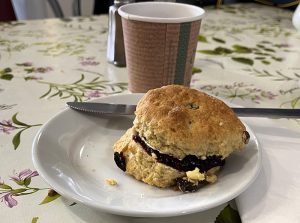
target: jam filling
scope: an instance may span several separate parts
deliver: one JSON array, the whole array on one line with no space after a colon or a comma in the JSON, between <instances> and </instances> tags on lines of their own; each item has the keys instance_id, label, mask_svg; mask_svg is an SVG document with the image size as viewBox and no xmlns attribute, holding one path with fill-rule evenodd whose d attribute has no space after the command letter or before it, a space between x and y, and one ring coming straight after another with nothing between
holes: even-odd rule
<instances>
[{"instance_id":1,"label":"jam filling","mask_svg":"<svg viewBox=\"0 0 300 223\"><path fill-rule=\"evenodd\" d=\"M198 191L201 187L205 186L207 183L206 181L202 181L195 183L194 183L182 178L178 178L174 181L176 181L176 184L179 190L183 192L194 192Z\"/></svg>"},{"instance_id":2,"label":"jam filling","mask_svg":"<svg viewBox=\"0 0 300 223\"><path fill-rule=\"evenodd\" d=\"M161 163L171 167L179 171L184 172L191 171L195 169L197 167L200 171L201 173L206 172L210 169L217 166L222 166L225 164L225 160L220 156L212 155L214 156L208 156L203 160L194 155L188 155L181 160L178 159L172 156L165 154L163 154L147 145L143 139L138 135L133 135L133 140L137 143L139 143L146 152L148 155L152 156L153 153L156 157L156 160Z\"/></svg>"},{"instance_id":3,"label":"jam filling","mask_svg":"<svg viewBox=\"0 0 300 223\"><path fill-rule=\"evenodd\" d=\"M116 164L119 168L125 172L126 171L126 167L125 156L124 158L122 151L121 153L115 152L114 155L114 160Z\"/></svg>"}]
</instances>

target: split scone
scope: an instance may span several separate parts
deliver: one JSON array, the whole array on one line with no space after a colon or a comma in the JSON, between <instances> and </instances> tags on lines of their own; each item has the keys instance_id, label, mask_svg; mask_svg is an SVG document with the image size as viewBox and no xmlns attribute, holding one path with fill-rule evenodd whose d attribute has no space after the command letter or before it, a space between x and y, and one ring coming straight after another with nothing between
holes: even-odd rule
<instances>
[{"instance_id":1,"label":"split scone","mask_svg":"<svg viewBox=\"0 0 300 223\"><path fill-rule=\"evenodd\" d=\"M220 100L197 90L182 86L174 85L170 85L148 91L138 103L132 128L131 128L113 145L114 153L114 159L118 167L135 178L148 184L163 188L177 185L180 190L186 192L192 192L197 190L203 185L207 183L214 183L217 179L216 173L225 163L225 159L233 152L237 150L242 150L248 142L250 136L245 127L235 114L230 107Z\"/></svg>"}]
</instances>

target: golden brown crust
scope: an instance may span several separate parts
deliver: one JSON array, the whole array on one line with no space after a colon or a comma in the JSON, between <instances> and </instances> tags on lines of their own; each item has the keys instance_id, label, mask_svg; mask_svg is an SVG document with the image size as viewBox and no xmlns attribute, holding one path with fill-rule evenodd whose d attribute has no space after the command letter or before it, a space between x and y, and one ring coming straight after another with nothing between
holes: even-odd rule
<instances>
[{"instance_id":1,"label":"golden brown crust","mask_svg":"<svg viewBox=\"0 0 300 223\"><path fill-rule=\"evenodd\" d=\"M224 158L234 151L244 148L245 144L245 127L230 108L222 101L197 90L182 86L174 85L164 86L164 87L148 91L140 101L135 112L136 116L134 123L134 131L137 131L141 136L145 137L148 143L154 148L158 150L162 153L168 154L181 159L187 155L205 156L208 155L222 155Z\"/></svg>"}]
</instances>

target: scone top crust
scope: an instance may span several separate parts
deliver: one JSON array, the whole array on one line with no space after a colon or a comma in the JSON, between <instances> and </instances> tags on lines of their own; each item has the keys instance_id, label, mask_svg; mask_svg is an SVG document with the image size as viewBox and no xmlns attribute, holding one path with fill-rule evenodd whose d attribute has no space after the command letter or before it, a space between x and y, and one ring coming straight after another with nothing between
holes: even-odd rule
<instances>
[{"instance_id":1,"label":"scone top crust","mask_svg":"<svg viewBox=\"0 0 300 223\"><path fill-rule=\"evenodd\" d=\"M163 153L172 155L180 159L188 155L204 156L213 155L220 155L226 157L235 150L243 149L247 141L245 134L246 128L230 108L222 101L197 90L182 86L176 85L169 85L148 91L139 102L135 113L136 117L134 121L134 129L140 136L144 137L149 145Z\"/></svg>"}]
</instances>

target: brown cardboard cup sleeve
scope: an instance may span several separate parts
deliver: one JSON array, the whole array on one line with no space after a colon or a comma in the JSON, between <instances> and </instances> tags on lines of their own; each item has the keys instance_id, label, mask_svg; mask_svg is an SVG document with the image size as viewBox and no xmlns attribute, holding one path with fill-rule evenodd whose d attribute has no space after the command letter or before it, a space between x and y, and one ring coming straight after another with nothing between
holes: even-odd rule
<instances>
[{"instance_id":1,"label":"brown cardboard cup sleeve","mask_svg":"<svg viewBox=\"0 0 300 223\"><path fill-rule=\"evenodd\" d=\"M128 72L129 84L129 90L132 92L146 92L151 89L170 84L178 84L188 86L190 85L191 78L197 43L197 38L200 28L201 20L179 23L156 23L131 20L122 17L122 22L124 37L126 60Z\"/></svg>"}]
</instances>

